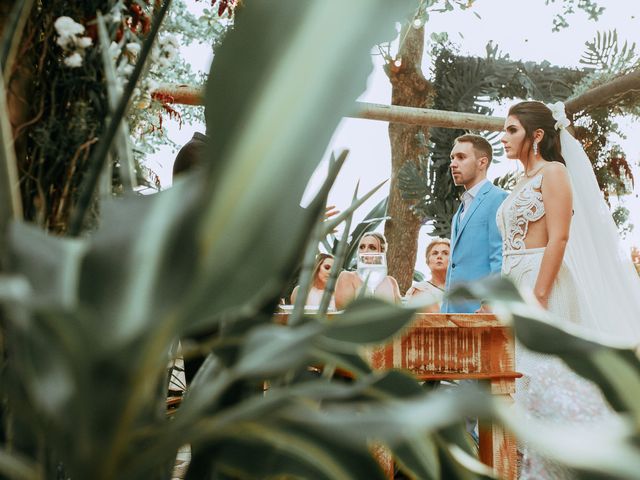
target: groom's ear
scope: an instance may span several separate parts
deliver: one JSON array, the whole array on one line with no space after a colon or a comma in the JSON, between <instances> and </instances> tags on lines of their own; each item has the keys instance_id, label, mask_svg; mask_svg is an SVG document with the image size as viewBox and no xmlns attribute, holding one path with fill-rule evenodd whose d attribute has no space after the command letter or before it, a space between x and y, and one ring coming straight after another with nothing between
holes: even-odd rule
<instances>
[{"instance_id":1,"label":"groom's ear","mask_svg":"<svg viewBox=\"0 0 640 480\"><path fill-rule=\"evenodd\" d=\"M482 156L478 158L479 164L479 165L483 167L485 170L489 170L488 169L490 162L488 157L486 156Z\"/></svg>"}]
</instances>

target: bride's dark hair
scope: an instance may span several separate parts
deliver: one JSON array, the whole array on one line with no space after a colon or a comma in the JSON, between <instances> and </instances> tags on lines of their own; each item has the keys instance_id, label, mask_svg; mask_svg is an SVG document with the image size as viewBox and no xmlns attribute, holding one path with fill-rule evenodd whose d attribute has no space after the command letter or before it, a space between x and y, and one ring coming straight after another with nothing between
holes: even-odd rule
<instances>
[{"instance_id":1,"label":"bride's dark hair","mask_svg":"<svg viewBox=\"0 0 640 480\"><path fill-rule=\"evenodd\" d=\"M541 129L545 132L543 138L539 143L539 150L542 157L547 160L552 161L556 161L565 164L564 158L562 157L559 134L555 127L556 122L551 111L547 106L540 102L534 101L523 101L512 106L509 110L508 115L516 116L525 130L526 136L532 142L534 130Z\"/></svg>"}]
</instances>

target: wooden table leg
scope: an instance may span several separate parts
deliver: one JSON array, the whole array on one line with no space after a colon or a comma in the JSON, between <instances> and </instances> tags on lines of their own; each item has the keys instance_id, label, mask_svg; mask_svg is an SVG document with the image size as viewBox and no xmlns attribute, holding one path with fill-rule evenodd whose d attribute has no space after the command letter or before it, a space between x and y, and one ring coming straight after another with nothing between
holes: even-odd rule
<instances>
[{"instance_id":1,"label":"wooden table leg","mask_svg":"<svg viewBox=\"0 0 640 480\"><path fill-rule=\"evenodd\" d=\"M479 452L480 460L487 465L493 468L500 479L511 480L516 480L517 476L517 450L515 438L509 433L505 431L500 427L489 422L480 422L479 429Z\"/></svg>"}]
</instances>

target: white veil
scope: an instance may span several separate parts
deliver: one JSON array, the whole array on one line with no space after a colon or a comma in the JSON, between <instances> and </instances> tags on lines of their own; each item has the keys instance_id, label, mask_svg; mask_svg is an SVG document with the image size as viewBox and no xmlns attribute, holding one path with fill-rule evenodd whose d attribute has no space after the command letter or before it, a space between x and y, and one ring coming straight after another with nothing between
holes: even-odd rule
<instances>
[{"instance_id":1,"label":"white veil","mask_svg":"<svg viewBox=\"0 0 640 480\"><path fill-rule=\"evenodd\" d=\"M570 123L565 114L564 104L559 102L549 106L556 121L556 128L560 130L561 147L573 188L573 206L574 210L569 239L564 259L574 274L580 294L581 312L583 326L614 337L636 343L640 342L640 279L631 261L630 254L622 250L616 226L597 183L592 165L579 142L566 129Z\"/></svg>"}]
</instances>

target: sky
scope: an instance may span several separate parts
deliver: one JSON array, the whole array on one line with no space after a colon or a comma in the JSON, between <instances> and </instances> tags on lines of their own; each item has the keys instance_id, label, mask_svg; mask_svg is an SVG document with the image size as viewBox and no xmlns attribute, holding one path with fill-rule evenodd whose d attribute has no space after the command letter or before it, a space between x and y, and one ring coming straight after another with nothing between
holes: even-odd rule
<instances>
[{"instance_id":1,"label":"sky","mask_svg":"<svg viewBox=\"0 0 640 480\"><path fill-rule=\"evenodd\" d=\"M546 60L555 65L580 67L579 59L585 48L585 42L593 39L598 31L617 30L619 42L640 43L640 2L624 0L598 0L606 10L596 23L580 10L567 17L569 28L552 33L552 21L554 14L560 12L561 6L553 3L545 7L545 0L476 0L472 8L464 11L458 9L445 13L433 13L426 25L427 37L432 33L447 32L450 41L459 46L460 54L485 57L485 45L491 40L514 60L539 61ZM327 153L310 182L303 204L308 200L326 172L329 153L348 148L350 154L329 196L329 203L342 210L349 205L356 183L360 180L360 192L365 192L390 176L390 149L386 122L345 118L338 127L327 149ZM630 222L636 225L635 231L623 241L623 246L640 245L640 122L621 119L620 124L627 135L626 139L616 139L628 156L637 180L634 193L620 200L631 212ZM380 57L373 55L374 71L369 78L367 89L358 100L389 105L392 87L382 69ZM170 171L175 154L169 149L165 149L151 158L149 166L158 173L164 186L170 185ZM208 70L211 55L202 55L206 45L195 45L182 51L197 69ZM176 124L169 122L167 134L178 144L186 143L194 131L203 130L202 125L183 126L181 130ZM516 168L516 162L497 157L489 172L489 178L492 179ZM427 226L420 232L417 269L428 273L424 259L424 252L429 239ZM389 192L384 188L361 207L354 217L356 223ZM510 104L497 105L493 115L504 116ZM429 55L425 55L423 69L425 76L430 77ZM194 12L199 6L193 0L186 0L193 4Z\"/></svg>"}]
</instances>

